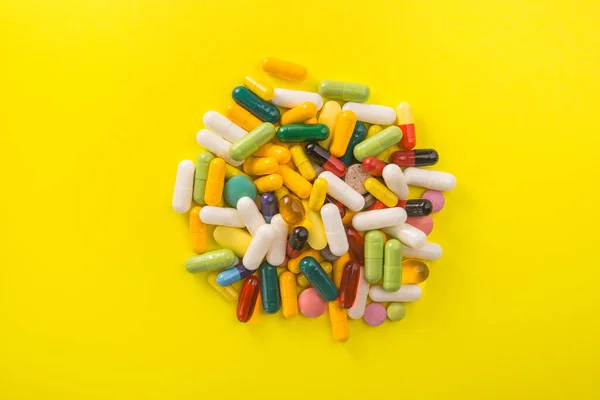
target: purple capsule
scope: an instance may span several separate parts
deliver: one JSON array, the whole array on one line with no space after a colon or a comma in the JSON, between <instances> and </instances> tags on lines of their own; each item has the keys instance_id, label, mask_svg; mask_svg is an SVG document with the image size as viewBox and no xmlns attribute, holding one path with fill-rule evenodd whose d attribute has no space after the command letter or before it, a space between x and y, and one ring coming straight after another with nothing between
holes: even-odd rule
<instances>
[{"instance_id":1,"label":"purple capsule","mask_svg":"<svg viewBox=\"0 0 600 400\"><path fill-rule=\"evenodd\" d=\"M278 211L277 200L275 194L268 192L261 195L261 212L266 222L269 223L274 215L276 215Z\"/></svg>"}]
</instances>

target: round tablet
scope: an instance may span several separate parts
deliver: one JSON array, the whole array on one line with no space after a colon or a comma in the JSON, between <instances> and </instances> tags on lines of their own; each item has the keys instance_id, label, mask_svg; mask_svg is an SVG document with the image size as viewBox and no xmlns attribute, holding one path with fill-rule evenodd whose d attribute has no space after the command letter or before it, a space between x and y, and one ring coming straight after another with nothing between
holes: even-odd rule
<instances>
[{"instance_id":1,"label":"round tablet","mask_svg":"<svg viewBox=\"0 0 600 400\"><path fill-rule=\"evenodd\" d=\"M251 199L255 200L257 195L257 189L253 181L249 178L245 176L238 175L231 178L225 183L223 193L226 202L234 207L236 206L239 199L246 196L251 198Z\"/></svg>"},{"instance_id":2,"label":"round tablet","mask_svg":"<svg viewBox=\"0 0 600 400\"><path fill-rule=\"evenodd\" d=\"M361 164L354 164L348 168L344 180L348 185L361 194L367 193L364 184L367 179L371 177L363 168Z\"/></svg>"},{"instance_id":3,"label":"round tablet","mask_svg":"<svg viewBox=\"0 0 600 400\"><path fill-rule=\"evenodd\" d=\"M301 292L298 298L298 303L299 309L302 314L307 317L312 318L318 317L324 314L327 307L327 302L320 296L315 288L308 288Z\"/></svg>"},{"instance_id":4,"label":"round tablet","mask_svg":"<svg viewBox=\"0 0 600 400\"><path fill-rule=\"evenodd\" d=\"M428 190L422 194L421 199L425 199L430 200L433 206L433 212L437 212L439 211L444 207L445 201L444 195L439 191L432 190Z\"/></svg>"},{"instance_id":5,"label":"round tablet","mask_svg":"<svg viewBox=\"0 0 600 400\"><path fill-rule=\"evenodd\" d=\"M426 216L418 217L409 217L406 219L406 223L411 225L416 228L422 231L427 235L431 233L433 229L433 219L431 215Z\"/></svg>"},{"instance_id":6,"label":"round tablet","mask_svg":"<svg viewBox=\"0 0 600 400\"><path fill-rule=\"evenodd\" d=\"M392 303L388 306L387 311L387 317L392 321L398 321L402 320L405 316L406 312L406 308L404 303Z\"/></svg>"},{"instance_id":7,"label":"round tablet","mask_svg":"<svg viewBox=\"0 0 600 400\"><path fill-rule=\"evenodd\" d=\"M379 326L385 321L387 313L386 308L382 304L373 302L367 305L364 312L363 318L368 325L375 326Z\"/></svg>"}]
</instances>

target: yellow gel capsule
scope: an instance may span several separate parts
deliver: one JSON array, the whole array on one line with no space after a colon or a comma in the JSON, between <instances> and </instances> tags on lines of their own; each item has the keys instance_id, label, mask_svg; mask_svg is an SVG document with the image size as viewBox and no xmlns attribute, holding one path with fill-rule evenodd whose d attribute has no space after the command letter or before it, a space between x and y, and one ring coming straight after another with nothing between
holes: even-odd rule
<instances>
[{"instance_id":1,"label":"yellow gel capsule","mask_svg":"<svg viewBox=\"0 0 600 400\"><path fill-rule=\"evenodd\" d=\"M209 285L218 293L225 299L230 302L233 302L237 300L239 296L239 294L237 290L231 286L227 286L223 287L217 284L216 277L219 272L215 271L210 273L209 273L207 277Z\"/></svg>"},{"instance_id":2,"label":"yellow gel capsule","mask_svg":"<svg viewBox=\"0 0 600 400\"><path fill-rule=\"evenodd\" d=\"M375 135L383 130L383 127L379 125L374 125L371 125L367 131L367 133L366 138L370 138L370 137Z\"/></svg>"},{"instance_id":3,"label":"yellow gel capsule","mask_svg":"<svg viewBox=\"0 0 600 400\"><path fill-rule=\"evenodd\" d=\"M342 222L345 227L352 226L352 221L353 217L359 212L356 212L346 208L346 213L344 217L342 218Z\"/></svg>"},{"instance_id":4,"label":"yellow gel capsule","mask_svg":"<svg viewBox=\"0 0 600 400\"><path fill-rule=\"evenodd\" d=\"M189 221L190 243L192 249L195 253L200 254L206 250L207 246L207 229L205 223L199 218L199 214L202 207L196 205L190 212L189 217Z\"/></svg>"},{"instance_id":5,"label":"yellow gel capsule","mask_svg":"<svg viewBox=\"0 0 600 400\"><path fill-rule=\"evenodd\" d=\"M274 96L274 89L271 87L263 83L256 80L249 76L244 77L244 86L246 87L255 94L262 99L266 101L270 101Z\"/></svg>"},{"instance_id":6,"label":"yellow gel capsule","mask_svg":"<svg viewBox=\"0 0 600 400\"><path fill-rule=\"evenodd\" d=\"M235 176L244 176L248 177L245 173L234 167L228 164L226 164L225 169L225 179L229 179Z\"/></svg>"},{"instance_id":7,"label":"yellow gel capsule","mask_svg":"<svg viewBox=\"0 0 600 400\"><path fill-rule=\"evenodd\" d=\"M302 176L309 181L314 179L316 175L316 172L311 163L307 157L302 146L300 145L293 145L290 149L292 160L298 170Z\"/></svg>"},{"instance_id":8,"label":"yellow gel capsule","mask_svg":"<svg viewBox=\"0 0 600 400\"><path fill-rule=\"evenodd\" d=\"M214 158L210 163L206 182L206 186L204 196L204 200L207 205L216 206L222 201L223 190L225 181L225 161L221 158Z\"/></svg>"},{"instance_id":9,"label":"yellow gel capsule","mask_svg":"<svg viewBox=\"0 0 600 400\"><path fill-rule=\"evenodd\" d=\"M347 252L339 258L333 262L333 279L334 283L338 289L340 288L341 280L343 274L343 270L346 265L351 259L349 252Z\"/></svg>"},{"instance_id":10,"label":"yellow gel capsule","mask_svg":"<svg viewBox=\"0 0 600 400\"><path fill-rule=\"evenodd\" d=\"M395 144L394 144L376 156L376 158L387 163L389 163L391 156L394 152L402 150L402 149L399 145Z\"/></svg>"},{"instance_id":11,"label":"yellow gel capsule","mask_svg":"<svg viewBox=\"0 0 600 400\"><path fill-rule=\"evenodd\" d=\"M316 117L312 117L314 118L311 118L303 122L305 124L317 124L318 122L317 118ZM329 136L331 136L330 134Z\"/></svg>"},{"instance_id":12,"label":"yellow gel capsule","mask_svg":"<svg viewBox=\"0 0 600 400\"><path fill-rule=\"evenodd\" d=\"M245 229L223 226L217 226L214 230L213 237L217 243L223 248L231 249L235 255L241 258L244 256L250 244L252 237Z\"/></svg>"},{"instance_id":13,"label":"yellow gel capsule","mask_svg":"<svg viewBox=\"0 0 600 400\"><path fill-rule=\"evenodd\" d=\"M279 164L285 164L290 161L291 157L290 151L285 146L278 145L271 143L267 143L261 147L252 155L259 157L268 157L275 158Z\"/></svg>"},{"instance_id":14,"label":"yellow gel capsule","mask_svg":"<svg viewBox=\"0 0 600 400\"><path fill-rule=\"evenodd\" d=\"M279 277L279 281L281 300L281 305L282 313L285 318L290 318L294 317L298 315L298 305L297 298L296 279L294 274L288 271L284 271Z\"/></svg>"},{"instance_id":15,"label":"yellow gel capsule","mask_svg":"<svg viewBox=\"0 0 600 400\"><path fill-rule=\"evenodd\" d=\"M332 141L335 130L337 119L341 111L341 107L339 103L335 101L327 101L322 108L318 119L318 123L323 124L329 127L330 134L327 139L318 142L321 146L328 150Z\"/></svg>"},{"instance_id":16,"label":"yellow gel capsule","mask_svg":"<svg viewBox=\"0 0 600 400\"><path fill-rule=\"evenodd\" d=\"M275 173L279 169L279 164L276 159L268 157L262 157L258 158L252 157L248 157L245 161L243 165L244 172L249 175L267 175Z\"/></svg>"},{"instance_id":17,"label":"yellow gel capsule","mask_svg":"<svg viewBox=\"0 0 600 400\"><path fill-rule=\"evenodd\" d=\"M331 324L332 332L334 340L340 342L344 342L348 340L350 335L349 328L347 310L339 305L337 300L328 303L329 316Z\"/></svg>"},{"instance_id":18,"label":"yellow gel capsule","mask_svg":"<svg viewBox=\"0 0 600 400\"><path fill-rule=\"evenodd\" d=\"M317 178L313 184L313 188L310 195L308 203L308 208L313 211L319 212L325 201L328 187L328 181L323 178Z\"/></svg>"},{"instance_id":19,"label":"yellow gel capsule","mask_svg":"<svg viewBox=\"0 0 600 400\"><path fill-rule=\"evenodd\" d=\"M427 265L422 260L414 259L407 259L402 262L402 284L418 284L424 282L428 278L429 274L429 269Z\"/></svg>"},{"instance_id":20,"label":"yellow gel capsule","mask_svg":"<svg viewBox=\"0 0 600 400\"><path fill-rule=\"evenodd\" d=\"M312 184L298 173L294 171L286 165L279 165L278 172L281 176L283 180L283 184L294 193L301 198L308 198L311 192L312 188Z\"/></svg>"},{"instance_id":21,"label":"yellow gel capsule","mask_svg":"<svg viewBox=\"0 0 600 400\"><path fill-rule=\"evenodd\" d=\"M260 194L267 192L274 192L281 188L283 184L283 180L280 175L276 174L271 174L254 180L254 184L256 185L257 189Z\"/></svg>"},{"instance_id":22,"label":"yellow gel capsule","mask_svg":"<svg viewBox=\"0 0 600 400\"><path fill-rule=\"evenodd\" d=\"M315 104L311 102L305 102L292 108L286 112L281 116L281 125L294 124L299 124L303 122L316 116L317 112L317 109Z\"/></svg>"},{"instance_id":23,"label":"yellow gel capsule","mask_svg":"<svg viewBox=\"0 0 600 400\"><path fill-rule=\"evenodd\" d=\"M277 199L279 201L286 196L290 194L289 190L284 186L282 186L274 192Z\"/></svg>"},{"instance_id":24,"label":"yellow gel capsule","mask_svg":"<svg viewBox=\"0 0 600 400\"><path fill-rule=\"evenodd\" d=\"M306 219L304 225L307 229L309 233L308 239L307 241L310 247L316 250L321 250L326 247L328 243L326 233L322 219L320 213L312 210L308 206L308 200L302 200L303 204L306 211Z\"/></svg>"},{"instance_id":25,"label":"yellow gel capsule","mask_svg":"<svg viewBox=\"0 0 600 400\"><path fill-rule=\"evenodd\" d=\"M237 104L232 104L227 107L226 116L236 124L240 126L244 129L249 132L253 130L262 124L262 121L245 109Z\"/></svg>"},{"instance_id":26,"label":"yellow gel capsule","mask_svg":"<svg viewBox=\"0 0 600 400\"><path fill-rule=\"evenodd\" d=\"M298 257L290 259L287 266L289 271L295 274L300 274L299 264L302 259L309 256L315 258L320 263L323 259L323 258L319 250L309 249L302 252Z\"/></svg>"},{"instance_id":27,"label":"yellow gel capsule","mask_svg":"<svg viewBox=\"0 0 600 400\"><path fill-rule=\"evenodd\" d=\"M297 277L296 281L298 285L299 286L303 287L307 287L311 285L311 284L303 273L300 273ZM331 275L332 271L332 266L331 262L327 261L318 262L328 275Z\"/></svg>"},{"instance_id":28,"label":"yellow gel capsule","mask_svg":"<svg viewBox=\"0 0 600 400\"><path fill-rule=\"evenodd\" d=\"M370 178L365 181L364 185L366 190L383 203L388 207L391 208L396 206L399 200L397 196L384 185L375 178Z\"/></svg>"},{"instance_id":29,"label":"yellow gel capsule","mask_svg":"<svg viewBox=\"0 0 600 400\"><path fill-rule=\"evenodd\" d=\"M337 157L342 157L345 153L353 133L357 119L356 115L353 111L347 110L340 114L337 121L330 148L330 153Z\"/></svg>"},{"instance_id":30,"label":"yellow gel capsule","mask_svg":"<svg viewBox=\"0 0 600 400\"><path fill-rule=\"evenodd\" d=\"M283 79L301 82L305 80L307 76L307 69L301 65L293 63L272 57L264 58L262 67L264 71L271 74Z\"/></svg>"}]
</instances>

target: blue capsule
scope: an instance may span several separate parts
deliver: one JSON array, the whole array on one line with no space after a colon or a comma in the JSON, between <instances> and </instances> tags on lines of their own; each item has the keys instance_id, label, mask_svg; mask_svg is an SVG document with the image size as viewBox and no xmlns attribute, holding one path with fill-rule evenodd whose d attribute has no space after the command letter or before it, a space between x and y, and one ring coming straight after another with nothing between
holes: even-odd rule
<instances>
[{"instance_id":1,"label":"blue capsule","mask_svg":"<svg viewBox=\"0 0 600 400\"><path fill-rule=\"evenodd\" d=\"M219 286L228 286L238 281L239 281L252 274L254 271L245 268L242 263L240 263L219 273L216 278L216 281Z\"/></svg>"}]
</instances>

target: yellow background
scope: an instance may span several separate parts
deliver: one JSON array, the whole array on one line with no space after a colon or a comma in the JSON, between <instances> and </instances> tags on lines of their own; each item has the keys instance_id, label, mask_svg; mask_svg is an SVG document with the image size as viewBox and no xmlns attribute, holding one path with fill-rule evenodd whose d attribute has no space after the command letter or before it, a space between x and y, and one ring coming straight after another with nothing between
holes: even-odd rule
<instances>
[{"instance_id":1,"label":"yellow background","mask_svg":"<svg viewBox=\"0 0 600 400\"><path fill-rule=\"evenodd\" d=\"M150 398L298 398L599 398L599 329L598 211L600 54L599 1L510 0L434 1L268 1L0 0L0 157L2 181L0 275L0 399ZM223 110L230 101L230 91L248 73L275 85L313 90L322 78L366 82L372 90L371 102L392 105L407 100L415 110L419 147L435 147L442 156L437 168L454 173L459 183L438 216L432 239L444 246L444 257L433 264L422 301L410 306L404 322L372 328L359 321L351 323L351 341L342 345L332 341L326 316L315 320L262 315L258 324L237 324L233 308L212 291L203 277L190 275L182 268L189 251L186 218L172 212L170 203L177 162L198 156L195 134L207 109ZM281 83L259 71L260 60L268 54L303 63L311 76L304 84Z\"/></svg>"}]
</instances>

